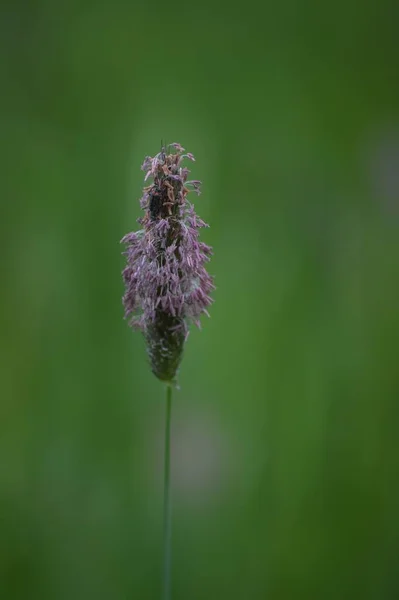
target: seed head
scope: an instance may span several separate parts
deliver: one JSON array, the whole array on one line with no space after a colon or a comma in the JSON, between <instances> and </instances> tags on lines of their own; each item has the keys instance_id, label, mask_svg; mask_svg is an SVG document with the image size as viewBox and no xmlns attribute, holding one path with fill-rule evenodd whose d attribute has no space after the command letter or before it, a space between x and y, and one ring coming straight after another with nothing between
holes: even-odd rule
<instances>
[{"instance_id":1,"label":"seed head","mask_svg":"<svg viewBox=\"0 0 399 600\"><path fill-rule=\"evenodd\" d=\"M120 241L127 246L125 253L127 264L123 272L125 291L123 298L126 318L130 318L129 324L143 332L145 338L152 371L159 379L170 382L174 381L181 359L190 321L199 326L202 312L209 316L207 307L213 302L209 295L214 286L212 278L204 268L212 253L212 248L199 240L199 229L209 226L196 215L194 207L187 199L189 192L194 191L199 195L201 182L197 180L188 181L189 168L181 166L183 159L195 160L191 153L186 153L180 144L175 143L163 148L155 157L146 157L141 169L146 172L145 181L152 178L152 183L144 188L140 203L145 215L137 220L143 228L136 232L129 233Z\"/></svg>"}]
</instances>

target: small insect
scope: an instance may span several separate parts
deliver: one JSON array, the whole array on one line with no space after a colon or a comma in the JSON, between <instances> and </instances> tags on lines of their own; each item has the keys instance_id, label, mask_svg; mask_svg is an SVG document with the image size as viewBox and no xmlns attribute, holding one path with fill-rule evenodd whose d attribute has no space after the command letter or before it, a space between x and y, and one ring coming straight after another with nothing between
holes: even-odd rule
<instances>
[{"instance_id":1,"label":"small insect","mask_svg":"<svg viewBox=\"0 0 399 600\"><path fill-rule=\"evenodd\" d=\"M149 198L148 207L150 218L154 220L160 217L165 218L173 215L173 207L176 205L174 183L174 173L177 168L173 161L175 155L166 155L167 146L161 141L161 150L157 157L157 164L158 168L161 172L154 180L154 184L145 189Z\"/></svg>"},{"instance_id":2,"label":"small insect","mask_svg":"<svg viewBox=\"0 0 399 600\"><path fill-rule=\"evenodd\" d=\"M153 186L153 188L150 193L149 202L149 209L150 215L152 219L156 219L160 214L163 203L162 196L162 191L157 187Z\"/></svg>"}]
</instances>

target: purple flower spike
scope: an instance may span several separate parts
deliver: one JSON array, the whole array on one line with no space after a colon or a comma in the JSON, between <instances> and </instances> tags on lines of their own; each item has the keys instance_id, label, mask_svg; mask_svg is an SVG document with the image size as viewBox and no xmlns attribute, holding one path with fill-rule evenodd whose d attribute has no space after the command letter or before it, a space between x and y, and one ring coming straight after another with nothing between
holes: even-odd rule
<instances>
[{"instance_id":1,"label":"purple flower spike","mask_svg":"<svg viewBox=\"0 0 399 600\"><path fill-rule=\"evenodd\" d=\"M205 263L209 261L212 251L211 247L199 241L199 229L208 225L197 216L187 197L190 190L200 193L200 182L196 180L188 182L189 169L180 165L184 158L195 159L191 153L183 154L184 149L178 142L163 148L155 157L146 157L141 169L146 173L145 180L151 178L153 182L144 189L140 204L145 214L138 221L142 227L141 231L129 233L120 241L127 246L125 253L127 262L123 275L126 290L123 299L126 317L130 317L130 325L142 331L145 337L152 371L159 379L170 382L174 381L182 356L184 344L188 334L188 326L191 321L200 327L199 317L203 314L210 316L207 309L212 302L210 294L214 287L212 278L205 269Z\"/></svg>"}]
</instances>

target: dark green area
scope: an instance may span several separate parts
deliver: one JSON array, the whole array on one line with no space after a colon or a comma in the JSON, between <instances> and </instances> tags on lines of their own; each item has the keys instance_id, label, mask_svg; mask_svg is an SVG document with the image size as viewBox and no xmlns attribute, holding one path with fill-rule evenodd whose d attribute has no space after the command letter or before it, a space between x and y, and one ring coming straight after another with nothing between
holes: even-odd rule
<instances>
[{"instance_id":1,"label":"dark green area","mask_svg":"<svg viewBox=\"0 0 399 600\"><path fill-rule=\"evenodd\" d=\"M397 2L333 2L171 3L85 0L24 2L7 0L1 7L0 32L1 215L0 372L0 597L9 600L156 600L161 596L163 388L148 367L143 336L130 330L122 318L122 235L136 227L143 177L140 166L145 155L158 152L161 140L178 141L197 157L192 176L203 181L203 195L194 201L201 217L212 225L203 238L216 251L210 266L217 288L210 318L188 339L173 407L173 600L353 600L393 600L399 597L399 365L399 183L399 50Z\"/></svg>"},{"instance_id":2,"label":"dark green area","mask_svg":"<svg viewBox=\"0 0 399 600\"><path fill-rule=\"evenodd\" d=\"M148 324L145 335L149 364L154 375L164 382L173 382L177 381L179 367L183 356L186 333L184 319L180 317L174 317L162 310L158 309L153 323Z\"/></svg>"}]
</instances>

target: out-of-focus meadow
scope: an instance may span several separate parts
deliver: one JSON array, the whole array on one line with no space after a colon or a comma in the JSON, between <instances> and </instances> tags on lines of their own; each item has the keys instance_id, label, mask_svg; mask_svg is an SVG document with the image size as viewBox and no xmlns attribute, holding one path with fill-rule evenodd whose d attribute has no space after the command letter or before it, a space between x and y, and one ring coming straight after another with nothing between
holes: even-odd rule
<instances>
[{"instance_id":1,"label":"out-of-focus meadow","mask_svg":"<svg viewBox=\"0 0 399 600\"><path fill-rule=\"evenodd\" d=\"M0 572L0 596L9 600L148 600L160 598L164 390L148 369L143 340L123 322L120 237L136 227L143 176L139 168L145 155L158 152L161 139L180 142L197 157L192 176L203 181L203 194L195 202L200 215L212 225L203 239L215 247L210 269L218 284L210 319L189 336L173 410L173 600L353 599L392 600L399 597L398 555L399 551L399 73L398 8L393 1L359 2L193 3L56 1L8 2L1 8L1 235Z\"/></svg>"}]
</instances>

